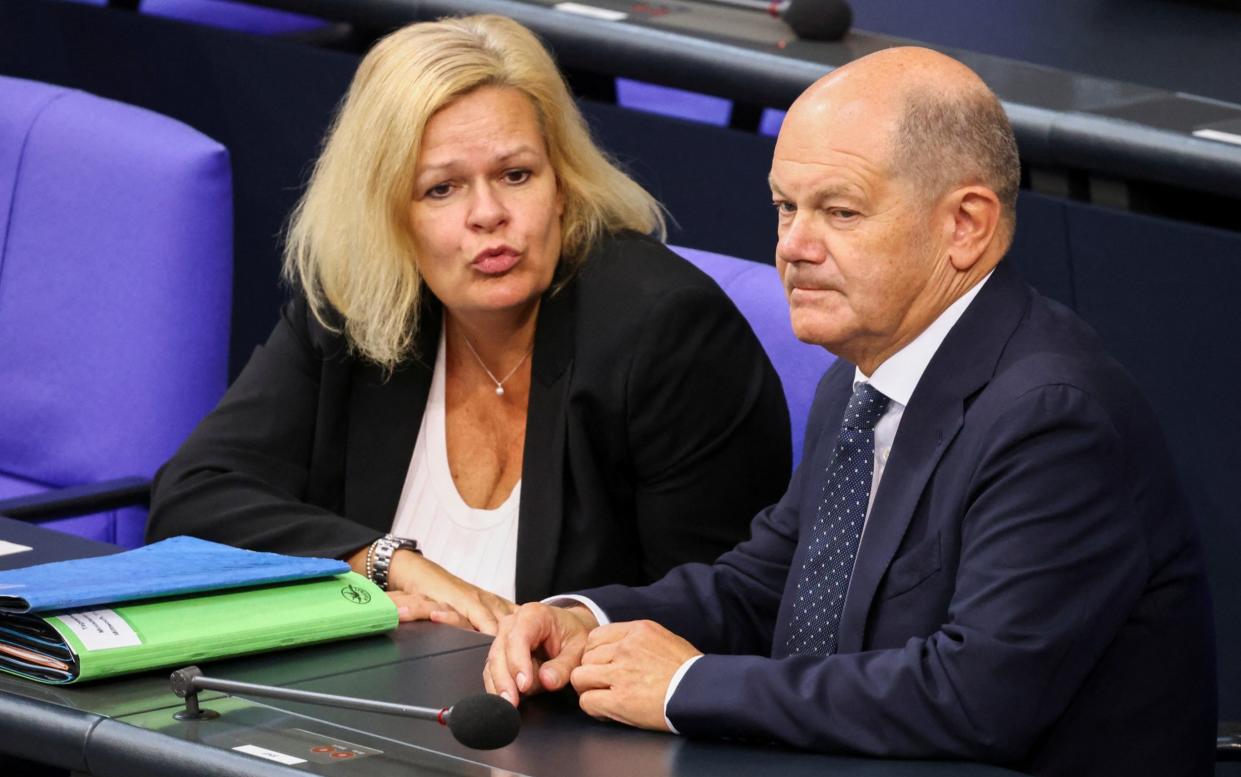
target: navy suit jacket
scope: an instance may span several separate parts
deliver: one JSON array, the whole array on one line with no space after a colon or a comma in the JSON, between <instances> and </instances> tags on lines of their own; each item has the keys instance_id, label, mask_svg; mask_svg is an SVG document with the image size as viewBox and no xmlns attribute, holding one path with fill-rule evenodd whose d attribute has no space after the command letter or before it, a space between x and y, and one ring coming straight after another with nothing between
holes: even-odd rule
<instances>
[{"instance_id":1,"label":"navy suit jacket","mask_svg":"<svg viewBox=\"0 0 1241 777\"><path fill-rule=\"evenodd\" d=\"M683 734L771 739L803 748L896 757L947 757L986 761L1042 775L1211 775L1216 711L1213 629L1198 541L1155 417L1127 374L1104 352L1095 335L1070 311L1037 295L1002 263L939 347L906 407L865 528L840 625L838 654L788 657L786 644L795 587L855 369L839 362L822 378L808 422L806 455L782 500L755 517L751 538L710 565L688 564L643 589L614 586L586 591L613 620L653 618L707 653L689 669L667 706L668 717Z\"/></svg>"}]
</instances>

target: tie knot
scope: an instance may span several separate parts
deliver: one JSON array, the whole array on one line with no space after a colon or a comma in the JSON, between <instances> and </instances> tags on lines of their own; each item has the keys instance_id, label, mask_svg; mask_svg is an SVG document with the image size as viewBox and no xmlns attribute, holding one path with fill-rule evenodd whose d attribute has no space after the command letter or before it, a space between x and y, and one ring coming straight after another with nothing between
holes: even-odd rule
<instances>
[{"instance_id":1,"label":"tie knot","mask_svg":"<svg viewBox=\"0 0 1241 777\"><path fill-rule=\"evenodd\" d=\"M891 400L875 389L868 383L860 383L852 395L844 415L842 426L846 428L857 429L872 429L886 410Z\"/></svg>"}]
</instances>

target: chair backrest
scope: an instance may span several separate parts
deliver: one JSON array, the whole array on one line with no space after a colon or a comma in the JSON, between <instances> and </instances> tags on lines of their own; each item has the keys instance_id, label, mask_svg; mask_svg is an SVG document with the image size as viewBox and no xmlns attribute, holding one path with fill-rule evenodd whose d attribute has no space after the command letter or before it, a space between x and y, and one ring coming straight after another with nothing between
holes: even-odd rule
<instances>
[{"instance_id":1,"label":"chair backrest","mask_svg":"<svg viewBox=\"0 0 1241 777\"><path fill-rule=\"evenodd\" d=\"M321 31L332 25L322 19L290 11L253 5L233 0L142 0L137 8L141 13L186 22L200 24L265 36L298 36ZM107 5L108 0L71 0L84 4L100 6Z\"/></svg>"},{"instance_id":2,"label":"chair backrest","mask_svg":"<svg viewBox=\"0 0 1241 777\"><path fill-rule=\"evenodd\" d=\"M129 475L150 476L216 402L226 386L232 263L231 173L226 149L191 128L152 112L56 86L0 76L0 498ZM66 526L85 536L130 545L141 543L142 513L128 513L121 524L105 518L75 519Z\"/></svg>"},{"instance_id":3,"label":"chair backrest","mask_svg":"<svg viewBox=\"0 0 1241 777\"><path fill-rule=\"evenodd\" d=\"M731 298L757 335L781 380L789 410L792 430L794 467L800 462L807 416L818 382L835 357L822 348L804 343L794 336L791 327L786 296L776 269L770 265L690 248L669 246L673 250L710 275Z\"/></svg>"}]
</instances>

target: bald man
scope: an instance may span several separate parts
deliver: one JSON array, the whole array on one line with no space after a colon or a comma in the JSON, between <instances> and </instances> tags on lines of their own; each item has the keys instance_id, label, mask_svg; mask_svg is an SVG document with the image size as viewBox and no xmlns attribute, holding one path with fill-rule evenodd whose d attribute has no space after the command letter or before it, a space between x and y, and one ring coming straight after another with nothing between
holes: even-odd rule
<instances>
[{"instance_id":1,"label":"bald man","mask_svg":"<svg viewBox=\"0 0 1241 777\"><path fill-rule=\"evenodd\" d=\"M1072 312L1037 295L1001 261L1013 238L1019 167L1013 133L995 96L961 63L925 49L880 51L837 70L810 87L790 109L776 145L769 181L779 222L777 257L796 334L841 356L821 381L808 421L805 457L781 501L754 518L751 538L710 565L686 565L646 588L605 587L547 604L527 605L502 622L484 673L486 687L510 699L572 683L586 713L636 726L685 734L777 740L799 748L905 758L947 757L991 762L1040 775L1211 775L1216 708L1212 624L1198 542L1155 418L1130 379Z\"/></svg>"}]
</instances>

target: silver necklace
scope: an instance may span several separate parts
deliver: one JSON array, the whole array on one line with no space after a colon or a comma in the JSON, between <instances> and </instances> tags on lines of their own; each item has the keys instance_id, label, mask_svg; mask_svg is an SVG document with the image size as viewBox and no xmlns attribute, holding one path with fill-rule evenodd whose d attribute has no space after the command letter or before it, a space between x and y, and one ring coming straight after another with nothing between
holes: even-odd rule
<instances>
[{"instance_id":1,"label":"silver necklace","mask_svg":"<svg viewBox=\"0 0 1241 777\"><path fill-rule=\"evenodd\" d=\"M469 350L480 366L495 385L495 394L502 397L505 393L503 385L522 365L529 356L533 348L533 344L526 352L515 366L501 379L497 379L481 358L473 346L468 336L462 331L462 336Z\"/></svg>"}]
</instances>

